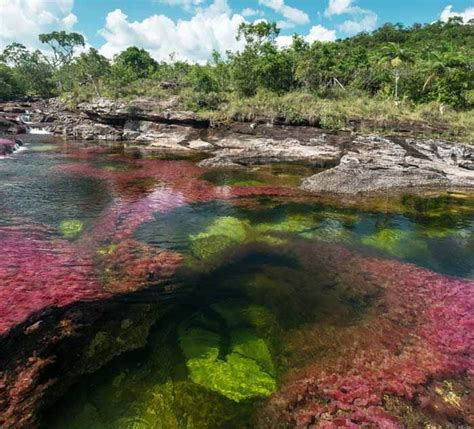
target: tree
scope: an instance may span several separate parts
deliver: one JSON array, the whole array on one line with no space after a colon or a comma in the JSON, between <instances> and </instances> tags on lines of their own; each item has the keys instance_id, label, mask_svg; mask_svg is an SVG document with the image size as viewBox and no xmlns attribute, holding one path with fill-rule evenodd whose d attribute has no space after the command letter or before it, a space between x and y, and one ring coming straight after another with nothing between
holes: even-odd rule
<instances>
[{"instance_id":1,"label":"tree","mask_svg":"<svg viewBox=\"0 0 474 429\"><path fill-rule=\"evenodd\" d=\"M382 61L389 64L389 66L393 69L394 75L394 94L395 100L399 100L399 87L401 75L401 71L404 65L413 62L413 54L409 51L401 47L402 46L398 43L391 42L382 48Z\"/></svg>"},{"instance_id":2,"label":"tree","mask_svg":"<svg viewBox=\"0 0 474 429\"><path fill-rule=\"evenodd\" d=\"M43 54L37 50L33 52L29 51L24 45L18 43L14 43L7 46L0 57L0 61L8 65L9 63L12 67L12 72L19 83L19 87L22 87L24 95L47 97L53 96L54 86L52 83L53 70Z\"/></svg>"},{"instance_id":3,"label":"tree","mask_svg":"<svg viewBox=\"0 0 474 429\"><path fill-rule=\"evenodd\" d=\"M81 34L72 32L71 34L64 31L59 32L55 31L56 32L40 34L39 39L41 43L49 45L53 51L53 55L51 63L54 68L57 69L62 66L70 64L74 56L75 51L77 47L85 47L85 39Z\"/></svg>"},{"instance_id":4,"label":"tree","mask_svg":"<svg viewBox=\"0 0 474 429\"><path fill-rule=\"evenodd\" d=\"M24 95L24 88L22 87L22 83L15 74L13 69L9 67L5 64L0 64L0 100L7 100L15 98Z\"/></svg>"},{"instance_id":5,"label":"tree","mask_svg":"<svg viewBox=\"0 0 474 429\"><path fill-rule=\"evenodd\" d=\"M96 94L99 98L101 95L99 87L99 80L107 74L110 68L109 61L95 49L92 48L86 53L81 54L74 64L77 76L80 82L86 82L93 85Z\"/></svg>"},{"instance_id":6,"label":"tree","mask_svg":"<svg viewBox=\"0 0 474 429\"><path fill-rule=\"evenodd\" d=\"M238 41L244 39L246 43L244 50L236 54L231 54L230 58L232 74L232 79L236 90L241 94L245 96L251 96L255 94L259 86L273 91L280 92L288 90L292 82L292 68L289 57L283 52L279 51L276 45L276 39L280 32L275 23L260 22L251 24L242 23L239 28L237 37Z\"/></svg>"},{"instance_id":7,"label":"tree","mask_svg":"<svg viewBox=\"0 0 474 429\"><path fill-rule=\"evenodd\" d=\"M133 75L137 79L150 77L157 67L157 63L146 50L135 47L129 47L114 58L114 66L116 66L120 69L127 69L129 75Z\"/></svg>"},{"instance_id":8,"label":"tree","mask_svg":"<svg viewBox=\"0 0 474 429\"><path fill-rule=\"evenodd\" d=\"M243 38L248 46L249 46L253 49L258 49L265 43L275 43L276 39L280 33L280 29L278 28L276 23L270 23L262 21L257 23L243 23L239 26L237 38L239 41Z\"/></svg>"}]
</instances>

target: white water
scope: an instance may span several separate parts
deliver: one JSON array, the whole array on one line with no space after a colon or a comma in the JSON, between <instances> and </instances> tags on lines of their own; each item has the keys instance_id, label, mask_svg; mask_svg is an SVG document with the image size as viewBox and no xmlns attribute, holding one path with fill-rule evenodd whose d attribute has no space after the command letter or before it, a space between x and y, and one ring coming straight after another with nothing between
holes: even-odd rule
<instances>
[{"instance_id":1,"label":"white water","mask_svg":"<svg viewBox=\"0 0 474 429\"><path fill-rule=\"evenodd\" d=\"M44 129L40 128L29 128L28 130L28 134L41 135L48 135L52 134L52 133Z\"/></svg>"}]
</instances>

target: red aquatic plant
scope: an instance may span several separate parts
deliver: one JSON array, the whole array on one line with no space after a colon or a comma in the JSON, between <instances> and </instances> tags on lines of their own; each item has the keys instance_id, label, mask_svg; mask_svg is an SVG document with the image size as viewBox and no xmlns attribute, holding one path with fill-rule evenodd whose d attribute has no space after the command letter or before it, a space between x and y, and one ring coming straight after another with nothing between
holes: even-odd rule
<instances>
[{"instance_id":1,"label":"red aquatic plant","mask_svg":"<svg viewBox=\"0 0 474 429\"><path fill-rule=\"evenodd\" d=\"M124 240L116 245L110 245L104 248L102 252L102 272L105 273L104 286L107 290L114 293L123 292L131 292L136 290L151 283L157 283L171 278L182 263L182 256L175 252L167 251L156 249L143 243L132 240Z\"/></svg>"},{"instance_id":2,"label":"red aquatic plant","mask_svg":"<svg viewBox=\"0 0 474 429\"><path fill-rule=\"evenodd\" d=\"M40 228L32 226L20 227L6 227L0 228L0 241L2 245L2 255L0 263L0 335L13 326L25 320L29 315L50 306L64 306L76 301L106 298L111 295L103 291L101 284L94 267L94 262L88 253L81 252L72 244L67 241L51 239L45 231Z\"/></svg>"},{"instance_id":3,"label":"red aquatic plant","mask_svg":"<svg viewBox=\"0 0 474 429\"><path fill-rule=\"evenodd\" d=\"M321 359L316 359L304 370L291 376L280 393L271 400L267 411L285 422L298 427L346 428L365 427L398 428L405 427L386 403L393 396L409 402L414 408L438 418L441 409L470 425L474 424L474 417L467 406L473 395L439 394L433 396L432 381L462 378L472 379L474 372L474 297L472 293L473 283L441 275L397 261L383 260L352 255L344 261L338 261L342 266L342 281L351 281L351 270L365 273L366 277L380 285L382 294L374 305L370 317L359 323L339 331L340 338L336 339L332 330L322 325L314 327L318 339L329 348L337 343L336 351Z\"/></svg>"},{"instance_id":4,"label":"red aquatic plant","mask_svg":"<svg viewBox=\"0 0 474 429\"><path fill-rule=\"evenodd\" d=\"M26 225L21 228L0 228L0 237L3 253L0 264L0 334L26 319L30 315L48 306L64 306L76 301L105 298L114 293L130 292L144 286L147 281L155 281L160 277L170 277L181 262L181 256L173 252L166 252L129 241L137 227L141 224L152 219L155 213L167 212L185 204L254 195L288 195L288 190L277 188L236 188L217 187L200 179L202 170L193 163L184 161L128 160L128 168L116 171L92 166L86 163L64 164L54 168L54 173L76 176L95 177L105 182L116 198L98 220L75 242L53 238L39 228ZM114 273L113 281L109 280L105 286L100 272L103 268L102 262L97 262L97 249L105 243L118 243L117 252L108 256L105 264L119 268ZM88 160L97 157L97 150L74 151L74 157Z\"/></svg>"}]
</instances>

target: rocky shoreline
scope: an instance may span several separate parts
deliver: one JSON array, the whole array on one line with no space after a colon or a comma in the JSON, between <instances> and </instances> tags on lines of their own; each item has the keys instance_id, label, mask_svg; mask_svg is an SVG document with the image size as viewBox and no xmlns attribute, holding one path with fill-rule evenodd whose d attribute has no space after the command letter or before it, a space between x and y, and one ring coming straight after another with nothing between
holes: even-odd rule
<instances>
[{"instance_id":1,"label":"rocky shoreline","mask_svg":"<svg viewBox=\"0 0 474 429\"><path fill-rule=\"evenodd\" d=\"M474 148L467 144L399 136L359 135L351 131L327 132L313 127L301 126L277 125L265 123L236 123L216 124L191 112L175 111L176 100L157 101L138 99L127 104L106 99L98 99L92 102L79 104L77 109L70 109L56 100L42 101L34 103L5 103L0 106L0 131L12 134L25 132L27 126L38 127L68 139L122 142L138 146L147 151L158 151L184 154L205 153L208 157L200 164L207 168L239 168L256 164L290 162L322 167L326 171L307 178L302 185L303 190L316 193L353 194L399 190L414 188L474 188ZM32 125L25 125L17 116L21 114L29 114Z\"/></svg>"}]
</instances>

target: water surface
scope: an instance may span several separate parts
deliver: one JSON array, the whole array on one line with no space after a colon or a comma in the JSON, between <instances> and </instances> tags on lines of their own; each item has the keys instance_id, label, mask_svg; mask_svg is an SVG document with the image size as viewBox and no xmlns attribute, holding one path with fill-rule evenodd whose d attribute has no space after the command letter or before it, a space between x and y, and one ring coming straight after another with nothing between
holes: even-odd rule
<instances>
[{"instance_id":1,"label":"water surface","mask_svg":"<svg viewBox=\"0 0 474 429\"><path fill-rule=\"evenodd\" d=\"M43 416L43 428L205 428L282 427L295 425L297 411L315 423L348 418L352 423L385 424L468 422L465 373L473 362L465 359L473 339L463 331L470 280L474 277L474 205L472 195L452 191L429 197L412 194L394 198L392 208L382 209L376 205L344 206L303 194L296 189L302 177L315 172L307 166L264 166L245 171L203 171L192 160L146 159L134 151L90 145L64 144L38 137L24 152L0 161L0 240L3 244L0 278L3 282L2 332L42 307L127 293L126 305L149 303L160 315L146 339L146 347L122 355L95 373L86 376ZM291 387L303 377L319 385L336 386L345 379L341 393L314 391L310 400L300 393L299 406L291 403ZM349 376L371 380L370 364L380 367L383 352L385 367L392 369L377 382L349 388ZM438 322L429 315L436 309L450 330L449 338L460 336L456 347L439 338L441 328L428 335ZM156 298L164 283L181 285L173 298L165 304ZM98 331L91 341L91 360L108 335ZM447 409L421 407L412 390L436 404L439 400ZM8 305L19 296L26 303L12 312ZM420 356L421 350L429 350L431 365ZM280 398L275 410L267 398ZM128 328L126 314L116 316ZM349 401L347 390L359 392ZM334 374L330 383L321 374ZM364 358L356 364L353 353ZM420 375L411 376L417 365ZM405 388L397 387L404 377Z\"/></svg>"}]
</instances>

